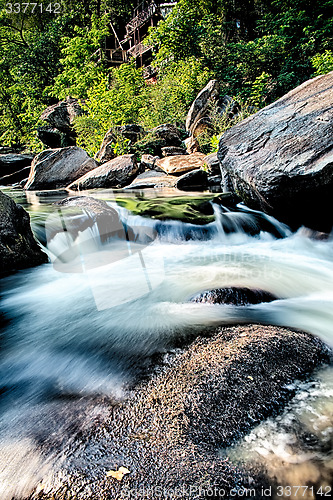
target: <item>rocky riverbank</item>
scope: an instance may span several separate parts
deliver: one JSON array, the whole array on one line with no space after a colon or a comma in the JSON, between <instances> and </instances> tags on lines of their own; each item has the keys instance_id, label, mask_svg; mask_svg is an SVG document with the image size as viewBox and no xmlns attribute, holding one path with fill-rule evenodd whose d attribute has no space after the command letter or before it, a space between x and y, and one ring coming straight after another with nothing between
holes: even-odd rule
<instances>
[{"instance_id":1,"label":"rocky riverbank","mask_svg":"<svg viewBox=\"0 0 333 500\"><path fill-rule=\"evenodd\" d=\"M318 230L329 232L332 227L330 212L330 195L333 183L332 170L333 155L331 142L332 128L332 117L331 94L333 90L333 71L304 83L277 101L230 128L221 137L218 152L207 156L199 151L198 137L211 128L212 122L210 107L213 102L217 103L220 115L227 118L231 125L239 111L237 104L228 96L218 96L218 82L213 80L199 93L189 110L184 128L169 124L163 124L148 131L135 124L113 127L106 134L94 159L89 157L87 153L74 145L61 148L45 150L33 159L28 179L26 165L28 155L0 155L0 182L7 184L18 182L28 190L62 188L75 191L99 188L125 188L133 190L166 186L186 190L232 192L249 206L269 213L297 228L302 225ZM56 126L59 133L71 134L73 120L83 112L78 102L69 99L47 109L41 117L48 123L48 135ZM127 141L130 154L116 156L114 146L118 136ZM55 141L43 133L41 137L50 148Z\"/></svg>"}]
</instances>

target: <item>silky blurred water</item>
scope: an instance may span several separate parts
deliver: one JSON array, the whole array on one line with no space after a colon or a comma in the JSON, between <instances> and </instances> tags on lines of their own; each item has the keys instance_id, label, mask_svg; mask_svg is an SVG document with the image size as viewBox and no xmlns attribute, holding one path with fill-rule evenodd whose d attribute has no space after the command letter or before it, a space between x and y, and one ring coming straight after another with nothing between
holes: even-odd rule
<instances>
[{"instance_id":1,"label":"silky blurred water","mask_svg":"<svg viewBox=\"0 0 333 500\"><path fill-rule=\"evenodd\" d=\"M227 324L258 322L298 328L318 336L329 345L333 345L333 238L319 239L304 228L294 233L278 221L240 206L235 211L214 205L215 222L204 226L196 226L178 221L159 221L133 215L115 203L113 194L104 191L93 193L115 209L125 227L134 229L135 243L111 238L100 238L95 224L73 237L66 231L60 231L47 242L45 228L55 223L53 202L63 198L64 193L48 195L8 191L29 210L35 232L47 246L51 262L37 268L21 271L2 280L2 309L6 322L0 335L0 485L1 498L11 498L13 491L24 496L48 464L38 454L38 448L30 441L40 414L63 406L64 416L70 406L67 400L79 401L83 398L121 398L154 353L163 352L172 346L174 340L198 333L205 327ZM266 290L278 298L274 302L245 306L215 305L189 302L192 296L204 290L225 287L243 287ZM244 447L251 453L261 439L275 441L278 422L263 423L264 431L256 430ZM320 391L314 392L300 384L296 394L311 393L310 415L314 405L320 408L320 401L332 396L332 386L323 382L319 373ZM54 432L52 421L45 417L40 433L45 441L47 433ZM268 453L263 453L266 470L271 468L271 448L267 445ZM323 422L325 436L332 436L332 421ZM18 475L24 484L11 489L8 485ZM324 373L325 380L332 380L332 370L329 366ZM79 272L77 267L69 268L74 261L83 262ZM314 459L306 450L305 462L311 464ZM294 415L296 406L288 408L289 415ZM257 229L264 219L264 230ZM21 465L30 456L27 467ZM68 262L69 257L68 248L74 260ZM285 467L279 461L275 468ZM96 404L102 414L106 410ZM82 422L90 421L84 414ZM309 419L304 408L304 420Z\"/></svg>"}]
</instances>

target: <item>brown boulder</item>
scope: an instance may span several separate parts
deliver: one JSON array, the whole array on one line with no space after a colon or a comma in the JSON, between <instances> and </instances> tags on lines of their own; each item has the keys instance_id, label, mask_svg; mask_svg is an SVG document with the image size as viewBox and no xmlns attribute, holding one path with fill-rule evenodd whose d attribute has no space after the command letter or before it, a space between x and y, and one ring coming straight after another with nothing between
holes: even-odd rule
<instances>
[{"instance_id":1,"label":"brown boulder","mask_svg":"<svg viewBox=\"0 0 333 500\"><path fill-rule=\"evenodd\" d=\"M156 166L160 168L168 174L182 174L199 168L203 165L205 156L204 154L198 152L187 155L182 155L170 156L156 161Z\"/></svg>"}]
</instances>

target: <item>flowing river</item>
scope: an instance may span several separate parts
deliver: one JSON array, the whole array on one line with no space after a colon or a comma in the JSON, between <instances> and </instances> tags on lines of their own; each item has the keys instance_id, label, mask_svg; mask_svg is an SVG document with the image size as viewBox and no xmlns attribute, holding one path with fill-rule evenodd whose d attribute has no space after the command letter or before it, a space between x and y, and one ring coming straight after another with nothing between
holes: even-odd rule
<instances>
[{"instance_id":1,"label":"flowing river","mask_svg":"<svg viewBox=\"0 0 333 500\"><path fill-rule=\"evenodd\" d=\"M91 419L104 410L97 402L111 398L121 398L145 370L152 356L166 351L175 340L209 326L255 322L285 326L311 332L333 347L333 237L317 238L303 227L294 234L288 227L269 217L241 206L234 211L213 204L215 221L205 225L194 225L178 221L160 221L132 214L115 203L113 192L99 191L90 194L106 201L117 213L123 225L132 230L133 241L102 237L95 223L73 236L66 228L62 232L54 227L62 223L61 214L51 206L53 202L63 198L64 194L50 196L7 189L9 193L30 212L35 233L47 247L51 262L39 267L19 272L2 280L2 327L0 338L0 499L23 498L49 464L40 462L31 443L31 436L39 436L41 447L51 433L62 433L58 450L71 440L70 424L74 421L77 402L82 399L96 403ZM240 443L231 449L220 451L236 462L259 462L269 476L280 484L329 484L333 474L332 438L333 434L333 367L328 366L315 373L308 381L294 384L295 397L280 416L265 421ZM219 305L191 302L190 298L206 289L241 287L264 290L278 298L271 302L243 306ZM69 426L64 429L50 417L55 406L68 413ZM309 490L304 493L296 498L314 498ZM304 433L312 439L300 439Z\"/></svg>"}]
</instances>

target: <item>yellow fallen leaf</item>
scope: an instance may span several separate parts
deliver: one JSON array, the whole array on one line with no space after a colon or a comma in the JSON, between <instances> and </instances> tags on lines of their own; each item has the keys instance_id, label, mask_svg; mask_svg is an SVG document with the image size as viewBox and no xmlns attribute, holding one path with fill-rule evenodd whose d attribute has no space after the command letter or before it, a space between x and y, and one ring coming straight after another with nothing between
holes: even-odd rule
<instances>
[{"instance_id":1,"label":"yellow fallen leaf","mask_svg":"<svg viewBox=\"0 0 333 500\"><path fill-rule=\"evenodd\" d=\"M128 474L131 472L126 468L121 466L117 471L111 470L106 473L106 476L115 478L116 479L119 481L121 481L123 479L124 475Z\"/></svg>"},{"instance_id":2,"label":"yellow fallen leaf","mask_svg":"<svg viewBox=\"0 0 333 500\"><path fill-rule=\"evenodd\" d=\"M253 377L249 376L247 377L251 380L254 380Z\"/></svg>"}]
</instances>

